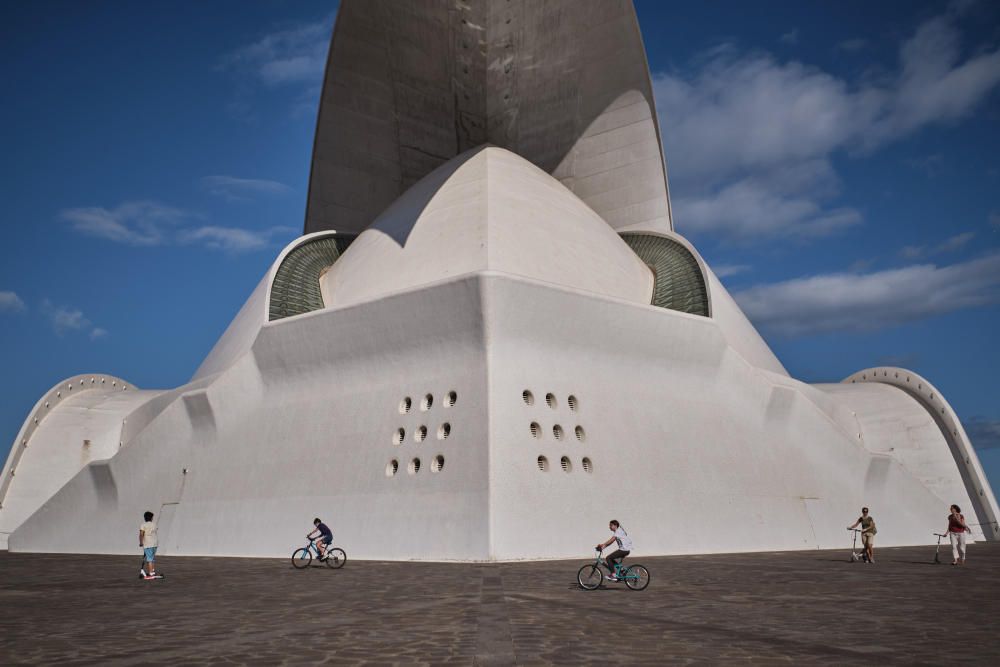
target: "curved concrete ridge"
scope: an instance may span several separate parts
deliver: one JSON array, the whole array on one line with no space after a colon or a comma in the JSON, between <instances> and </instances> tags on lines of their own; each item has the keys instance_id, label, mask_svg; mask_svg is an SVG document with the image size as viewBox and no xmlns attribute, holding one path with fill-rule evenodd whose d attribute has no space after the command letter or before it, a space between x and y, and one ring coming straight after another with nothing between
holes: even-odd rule
<instances>
[{"instance_id":1,"label":"curved concrete ridge","mask_svg":"<svg viewBox=\"0 0 1000 667\"><path fill-rule=\"evenodd\" d=\"M953 453L970 498L975 506L981 521L987 524L981 527L985 538L992 540L1000 540L1000 510L972 444L957 414L940 392L928 380L916 373L899 367L873 367L856 372L844 379L841 383L879 383L891 385L901 389L921 404L934 418Z\"/></svg>"},{"instance_id":2,"label":"curved concrete ridge","mask_svg":"<svg viewBox=\"0 0 1000 667\"><path fill-rule=\"evenodd\" d=\"M191 378L192 381L202 380L226 370L241 356L250 350L261 328L269 323L269 317L272 285L278 269L289 254L302 245L319 238L337 236L336 230L324 230L298 237L286 245L271 264L247 300Z\"/></svg>"},{"instance_id":3,"label":"curved concrete ridge","mask_svg":"<svg viewBox=\"0 0 1000 667\"><path fill-rule=\"evenodd\" d=\"M18 433L9 453L0 478L0 512L3 511L7 495L14 480L17 468L21 463L30 445L32 437L47 417L60 408L65 400L84 392L111 388L122 392L137 391L138 387L118 377L106 374L80 374L62 380L47 391L35 404ZM0 549L6 549L9 532L6 517L0 517Z\"/></svg>"}]
</instances>

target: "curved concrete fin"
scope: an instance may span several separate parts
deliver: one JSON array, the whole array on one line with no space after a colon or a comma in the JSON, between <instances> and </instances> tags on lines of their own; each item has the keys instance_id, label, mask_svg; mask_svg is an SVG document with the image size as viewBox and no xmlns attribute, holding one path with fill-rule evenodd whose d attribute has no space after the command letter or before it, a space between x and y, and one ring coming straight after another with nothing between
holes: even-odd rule
<instances>
[{"instance_id":1,"label":"curved concrete fin","mask_svg":"<svg viewBox=\"0 0 1000 667\"><path fill-rule=\"evenodd\" d=\"M486 142L510 150L556 177L613 227L669 231L672 226L664 162L649 73L634 8L628 0L523 0L508 2L432 0L405 4L388 0L345 0L340 8L330 48L316 132L305 227L305 233L329 229L358 234L411 185L453 157Z\"/></svg>"}]
</instances>

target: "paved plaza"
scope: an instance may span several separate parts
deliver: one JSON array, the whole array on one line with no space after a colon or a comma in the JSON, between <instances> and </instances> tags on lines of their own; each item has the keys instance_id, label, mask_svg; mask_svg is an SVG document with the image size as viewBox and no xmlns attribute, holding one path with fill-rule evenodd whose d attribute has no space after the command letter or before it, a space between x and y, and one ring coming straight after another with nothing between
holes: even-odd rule
<instances>
[{"instance_id":1,"label":"paved plaza","mask_svg":"<svg viewBox=\"0 0 1000 667\"><path fill-rule=\"evenodd\" d=\"M847 550L783 553L641 558L653 576L648 590L635 593L616 583L590 593L577 588L574 575L585 560L489 565L349 561L341 571L318 565L299 572L283 559L162 558L163 581L137 580L138 557L0 553L0 664L303 664L475 664L612 663L909 664L1000 663L1000 647L994 623L1000 604L1000 544L970 546L968 566L950 567L950 549L942 549L942 565L932 565L934 547L880 549L874 565L846 563Z\"/></svg>"}]
</instances>

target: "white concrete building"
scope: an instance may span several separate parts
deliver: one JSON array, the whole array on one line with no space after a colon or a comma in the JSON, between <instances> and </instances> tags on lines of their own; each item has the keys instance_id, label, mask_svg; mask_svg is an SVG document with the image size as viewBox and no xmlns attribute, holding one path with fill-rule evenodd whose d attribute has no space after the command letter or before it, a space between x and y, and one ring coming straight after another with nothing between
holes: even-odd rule
<instances>
[{"instance_id":1,"label":"white concrete building","mask_svg":"<svg viewBox=\"0 0 1000 667\"><path fill-rule=\"evenodd\" d=\"M0 476L0 544L19 551L133 553L142 511L157 513L163 554L287 556L320 515L353 558L478 561L570 557L585 555L610 518L618 518L636 538L637 555L829 548L850 543L844 529L867 504L878 522L880 546L930 543L953 502L962 506L979 539L998 539L996 501L958 417L929 381L903 368L867 368L837 384L809 385L791 378L690 243L674 231L654 104L634 11L629 2L560 0L526 3L344 1L337 20L317 130L306 233L282 251L189 383L173 390L145 391L105 374L75 376L56 385L29 414Z\"/></svg>"}]
</instances>

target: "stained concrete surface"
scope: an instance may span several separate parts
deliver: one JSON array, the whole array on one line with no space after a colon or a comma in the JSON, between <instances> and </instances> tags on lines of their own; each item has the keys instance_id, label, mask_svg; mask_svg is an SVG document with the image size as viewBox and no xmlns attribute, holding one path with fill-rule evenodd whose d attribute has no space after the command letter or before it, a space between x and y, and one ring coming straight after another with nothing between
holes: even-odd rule
<instances>
[{"instance_id":1,"label":"stained concrete surface","mask_svg":"<svg viewBox=\"0 0 1000 667\"><path fill-rule=\"evenodd\" d=\"M579 663L711 664L716 663L871 664L999 664L1000 647L993 622L1000 607L1000 545L971 545L966 567L950 567L950 548L941 547L943 564L932 565L934 547L879 549L874 565L846 563L847 550L628 559L645 564L652 574L649 589L635 593L616 583L590 593L575 586L575 572L586 560L487 565L349 561L341 571L317 565L299 572L283 559L161 558L164 580L148 582L137 579L139 557L0 553L0 664L344 664L506 664Z\"/></svg>"}]
</instances>

